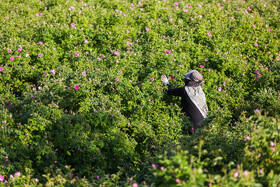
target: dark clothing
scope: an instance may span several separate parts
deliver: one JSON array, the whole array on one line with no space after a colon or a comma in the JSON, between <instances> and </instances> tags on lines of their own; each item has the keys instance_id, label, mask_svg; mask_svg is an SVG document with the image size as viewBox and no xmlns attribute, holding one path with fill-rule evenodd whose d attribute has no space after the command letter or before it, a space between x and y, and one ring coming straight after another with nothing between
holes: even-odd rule
<instances>
[{"instance_id":1,"label":"dark clothing","mask_svg":"<svg viewBox=\"0 0 280 187\"><path fill-rule=\"evenodd\" d=\"M204 119L201 113L194 103L192 102L187 93L185 89L185 87L176 88L172 88L169 84L168 87L168 92L170 95L179 96L181 97L181 103L182 111L186 114L184 115L189 116L191 122L193 123L195 132L199 127L199 122Z\"/></svg>"}]
</instances>

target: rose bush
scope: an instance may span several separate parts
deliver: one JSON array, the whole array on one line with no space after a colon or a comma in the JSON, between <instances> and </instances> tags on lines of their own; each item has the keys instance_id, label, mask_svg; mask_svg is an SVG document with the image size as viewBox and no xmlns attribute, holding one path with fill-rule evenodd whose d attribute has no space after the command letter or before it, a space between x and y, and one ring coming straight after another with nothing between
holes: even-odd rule
<instances>
[{"instance_id":1,"label":"rose bush","mask_svg":"<svg viewBox=\"0 0 280 187\"><path fill-rule=\"evenodd\" d=\"M280 1L206 1L145 0L141 1L102 0L74 1L39 1L31 0L22 2L4 1L0 13L1 24L0 45L0 185L96 185L144 186L169 184L185 186L222 185L279 185L279 133L280 101L279 86L280 82L279 67L280 56L279 47L279 13ZM195 68L203 74L203 87L209 109L209 117L205 120L198 134L190 136L191 124L181 111L178 98L167 96L167 89L160 80L161 74L166 74L172 86L183 86L184 73ZM18 171L21 176L14 176Z\"/></svg>"}]
</instances>

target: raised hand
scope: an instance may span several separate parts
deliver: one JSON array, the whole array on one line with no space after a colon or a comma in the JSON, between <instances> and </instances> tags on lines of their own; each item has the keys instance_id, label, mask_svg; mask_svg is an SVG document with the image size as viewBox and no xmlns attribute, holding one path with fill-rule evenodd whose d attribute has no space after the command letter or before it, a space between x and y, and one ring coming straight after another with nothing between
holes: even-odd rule
<instances>
[{"instance_id":1,"label":"raised hand","mask_svg":"<svg viewBox=\"0 0 280 187\"><path fill-rule=\"evenodd\" d=\"M162 82L166 85L170 83L169 82L166 76L167 75L162 75L161 78Z\"/></svg>"}]
</instances>

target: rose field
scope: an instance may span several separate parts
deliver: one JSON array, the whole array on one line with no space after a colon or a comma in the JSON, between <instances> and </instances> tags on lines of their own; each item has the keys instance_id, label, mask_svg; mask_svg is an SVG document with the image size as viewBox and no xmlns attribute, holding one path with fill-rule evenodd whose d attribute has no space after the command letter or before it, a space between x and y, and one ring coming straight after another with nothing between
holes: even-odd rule
<instances>
[{"instance_id":1,"label":"rose field","mask_svg":"<svg viewBox=\"0 0 280 187\"><path fill-rule=\"evenodd\" d=\"M280 6L280 0L99 0L27 0L0 0L0 182L0 186L191 186L280 186ZM174 97L167 94L167 87L161 82L161 75L166 74L172 87L184 86L184 75L192 69L198 70L203 76L202 86L209 110L208 118L204 119L198 132L191 136L192 124L181 110L179 97Z\"/></svg>"}]
</instances>

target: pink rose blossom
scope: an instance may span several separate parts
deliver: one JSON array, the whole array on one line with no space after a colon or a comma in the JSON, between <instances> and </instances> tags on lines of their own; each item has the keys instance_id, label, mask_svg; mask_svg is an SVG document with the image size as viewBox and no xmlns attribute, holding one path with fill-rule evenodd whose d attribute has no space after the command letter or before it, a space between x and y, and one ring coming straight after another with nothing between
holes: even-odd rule
<instances>
[{"instance_id":1,"label":"pink rose blossom","mask_svg":"<svg viewBox=\"0 0 280 187\"><path fill-rule=\"evenodd\" d=\"M218 91L221 91L223 89L220 87L218 87Z\"/></svg>"},{"instance_id":2,"label":"pink rose blossom","mask_svg":"<svg viewBox=\"0 0 280 187\"><path fill-rule=\"evenodd\" d=\"M8 49L8 52L11 53L13 51L10 49Z\"/></svg>"},{"instance_id":3,"label":"pink rose blossom","mask_svg":"<svg viewBox=\"0 0 280 187\"><path fill-rule=\"evenodd\" d=\"M6 16L6 17L3 18L8 19L10 18Z\"/></svg>"},{"instance_id":4,"label":"pink rose blossom","mask_svg":"<svg viewBox=\"0 0 280 187\"><path fill-rule=\"evenodd\" d=\"M250 173L248 171L244 171L244 176L246 176Z\"/></svg>"},{"instance_id":5,"label":"pink rose blossom","mask_svg":"<svg viewBox=\"0 0 280 187\"><path fill-rule=\"evenodd\" d=\"M207 33L207 36L211 36L211 33Z\"/></svg>"},{"instance_id":6,"label":"pink rose blossom","mask_svg":"<svg viewBox=\"0 0 280 187\"><path fill-rule=\"evenodd\" d=\"M0 181L3 182L4 180L4 178L1 174L0 176Z\"/></svg>"},{"instance_id":7,"label":"pink rose blossom","mask_svg":"<svg viewBox=\"0 0 280 187\"><path fill-rule=\"evenodd\" d=\"M261 170L260 168L259 173L262 174L263 172L262 168Z\"/></svg>"},{"instance_id":8,"label":"pink rose blossom","mask_svg":"<svg viewBox=\"0 0 280 187\"><path fill-rule=\"evenodd\" d=\"M86 75L86 72L82 72L82 75Z\"/></svg>"},{"instance_id":9,"label":"pink rose blossom","mask_svg":"<svg viewBox=\"0 0 280 187\"><path fill-rule=\"evenodd\" d=\"M13 61L14 59L14 57L10 57L10 60Z\"/></svg>"},{"instance_id":10,"label":"pink rose blossom","mask_svg":"<svg viewBox=\"0 0 280 187\"><path fill-rule=\"evenodd\" d=\"M237 170L234 174L234 176L236 179L239 175L239 172Z\"/></svg>"},{"instance_id":11,"label":"pink rose blossom","mask_svg":"<svg viewBox=\"0 0 280 187\"><path fill-rule=\"evenodd\" d=\"M2 67L0 67L0 71L3 71L5 69Z\"/></svg>"},{"instance_id":12,"label":"pink rose blossom","mask_svg":"<svg viewBox=\"0 0 280 187\"><path fill-rule=\"evenodd\" d=\"M79 55L79 53L75 53L75 57L78 57Z\"/></svg>"},{"instance_id":13,"label":"pink rose blossom","mask_svg":"<svg viewBox=\"0 0 280 187\"><path fill-rule=\"evenodd\" d=\"M154 164L152 164L152 168L156 168L156 165Z\"/></svg>"},{"instance_id":14,"label":"pink rose blossom","mask_svg":"<svg viewBox=\"0 0 280 187\"><path fill-rule=\"evenodd\" d=\"M271 31L273 29L269 28L268 31Z\"/></svg>"},{"instance_id":15,"label":"pink rose blossom","mask_svg":"<svg viewBox=\"0 0 280 187\"><path fill-rule=\"evenodd\" d=\"M172 50L167 50L166 52L168 55L171 51Z\"/></svg>"},{"instance_id":16,"label":"pink rose blossom","mask_svg":"<svg viewBox=\"0 0 280 187\"><path fill-rule=\"evenodd\" d=\"M44 43L42 42L38 42L39 45L42 45Z\"/></svg>"},{"instance_id":17,"label":"pink rose blossom","mask_svg":"<svg viewBox=\"0 0 280 187\"><path fill-rule=\"evenodd\" d=\"M74 88L75 90L76 88L76 90L80 88L80 86L79 85L75 85Z\"/></svg>"},{"instance_id":18,"label":"pink rose blossom","mask_svg":"<svg viewBox=\"0 0 280 187\"><path fill-rule=\"evenodd\" d=\"M75 24L73 23L72 22L71 27L75 27Z\"/></svg>"},{"instance_id":19,"label":"pink rose blossom","mask_svg":"<svg viewBox=\"0 0 280 187\"><path fill-rule=\"evenodd\" d=\"M133 187L138 187L138 184L137 183L133 183L132 186Z\"/></svg>"},{"instance_id":20,"label":"pink rose blossom","mask_svg":"<svg viewBox=\"0 0 280 187\"><path fill-rule=\"evenodd\" d=\"M174 80L174 78L171 74L171 79Z\"/></svg>"},{"instance_id":21,"label":"pink rose blossom","mask_svg":"<svg viewBox=\"0 0 280 187\"><path fill-rule=\"evenodd\" d=\"M188 12L189 11L185 9L184 12Z\"/></svg>"},{"instance_id":22,"label":"pink rose blossom","mask_svg":"<svg viewBox=\"0 0 280 187\"><path fill-rule=\"evenodd\" d=\"M99 61L102 59L98 58L96 59Z\"/></svg>"},{"instance_id":23,"label":"pink rose blossom","mask_svg":"<svg viewBox=\"0 0 280 187\"><path fill-rule=\"evenodd\" d=\"M178 179L177 177L176 182L179 183L180 181L179 177Z\"/></svg>"},{"instance_id":24,"label":"pink rose blossom","mask_svg":"<svg viewBox=\"0 0 280 187\"><path fill-rule=\"evenodd\" d=\"M119 80L119 78L116 78L115 81L118 82Z\"/></svg>"},{"instance_id":25,"label":"pink rose blossom","mask_svg":"<svg viewBox=\"0 0 280 187\"><path fill-rule=\"evenodd\" d=\"M147 28L144 30L148 31L151 29Z\"/></svg>"},{"instance_id":26,"label":"pink rose blossom","mask_svg":"<svg viewBox=\"0 0 280 187\"><path fill-rule=\"evenodd\" d=\"M151 76L150 81L154 81L154 77L152 77Z\"/></svg>"},{"instance_id":27,"label":"pink rose blossom","mask_svg":"<svg viewBox=\"0 0 280 187\"><path fill-rule=\"evenodd\" d=\"M19 53L22 49L20 48L18 49Z\"/></svg>"},{"instance_id":28,"label":"pink rose blossom","mask_svg":"<svg viewBox=\"0 0 280 187\"><path fill-rule=\"evenodd\" d=\"M275 145L275 143L271 141L270 144L273 148Z\"/></svg>"},{"instance_id":29,"label":"pink rose blossom","mask_svg":"<svg viewBox=\"0 0 280 187\"><path fill-rule=\"evenodd\" d=\"M258 46L258 44L256 43L253 44L256 46Z\"/></svg>"},{"instance_id":30,"label":"pink rose blossom","mask_svg":"<svg viewBox=\"0 0 280 187\"><path fill-rule=\"evenodd\" d=\"M39 57L41 57L43 55L39 53L38 56Z\"/></svg>"},{"instance_id":31,"label":"pink rose blossom","mask_svg":"<svg viewBox=\"0 0 280 187\"><path fill-rule=\"evenodd\" d=\"M115 55L119 55L119 52L117 51L114 52Z\"/></svg>"},{"instance_id":32,"label":"pink rose blossom","mask_svg":"<svg viewBox=\"0 0 280 187\"><path fill-rule=\"evenodd\" d=\"M16 171L15 176L20 177L21 173L19 172L17 172Z\"/></svg>"},{"instance_id":33,"label":"pink rose blossom","mask_svg":"<svg viewBox=\"0 0 280 187\"><path fill-rule=\"evenodd\" d=\"M204 65L200 65L201 68L204 68Z\"/></svg>"},{"instance_id":34,"label":"pink rose blossom","mask_svg":"<svg viewBox=\"0 0 280 187\"><path fill-rule=\"evenodd\" d=\"M88 40L85 40L84 43L87 44L89 43Z\"/></svg>"}]
</instances>

